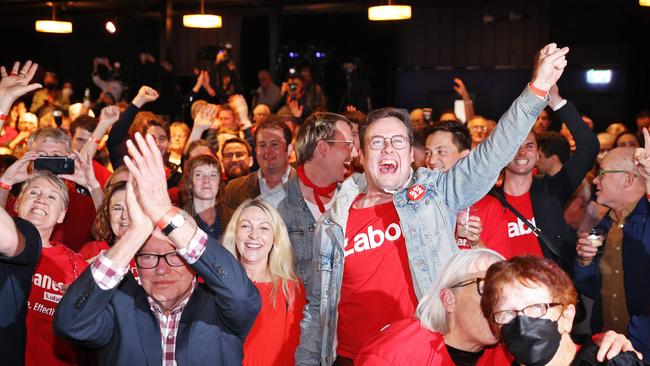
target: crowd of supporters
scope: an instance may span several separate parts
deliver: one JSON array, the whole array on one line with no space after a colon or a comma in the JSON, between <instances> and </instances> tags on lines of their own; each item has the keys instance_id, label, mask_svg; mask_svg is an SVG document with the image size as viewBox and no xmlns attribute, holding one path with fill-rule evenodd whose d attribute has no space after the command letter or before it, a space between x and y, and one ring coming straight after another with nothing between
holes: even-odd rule
<instances>
[{"instance_id":1,"label":"crowd of supporters","mask_svg":"<svg viewBox=\"0 0 650 366\"><path fill-rule=\"evenodd\" d=\"M221 51L210 70L196 70L196 83L187 98L178 97L168 59L158 65L150 54L141 55L141 84L131 98L119 76L120 65L102 57L94 59L92 80L102 93L97 100L73 100L72 85L60 82L54 72L44 72L42 84L34 82L39 66L31 61L1 69L0 106L0 357L9 365L441 365L640 365L650 357L650 276L650 111L638 112L635 131L616 121L596 135L593 121L562 95L556 84L567 64L568 48L550 44L541 49L533 66L533 77L498 122L480 116L462 79L453 80L464 110L460 113L446 112L436 118L428 107L409 111L391 107L374 109L348 104L345 114L328 113L325 92L306 66L280 86L262 69L254 100L246 101L234 62Z\"/></svg>"}]
</instances>

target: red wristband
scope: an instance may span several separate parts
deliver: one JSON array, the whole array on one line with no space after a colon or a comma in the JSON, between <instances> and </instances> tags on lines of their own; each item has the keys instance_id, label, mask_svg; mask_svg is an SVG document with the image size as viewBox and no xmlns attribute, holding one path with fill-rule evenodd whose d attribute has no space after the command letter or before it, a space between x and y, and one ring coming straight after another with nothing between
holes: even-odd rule
<instances>
[{"instance_id":1,"label":"red wristband","mask_svg":"<svg viewBox=\"0 0 650 366\"><path fill-rule=\"evenodd\" d=\"M1 112L0 113L0 121L4 121L8 119L9 116L8 115Z\"/></svg>"},{"instance_id":2,"label":"red wristband","mask_svg":"<svg viewBox=\"0 0 650 366\"><path fill-rule=\"evenodd\" d=\"M178 214L179 210L177 207L172 207L157 221L156 226L161 230L162 230L170 223L172 218L177 214Z\"/></svg>"},{"instance_id":3,"label":"red wristband","mask_svg":"<svg viewBox=\"0 0 650 366\"><path fill-rule=\"evenodd\" d=\"M647 194L646 195L647 198L650 202L650 193L649 193Z\"/></svg>"},{"instance_id":4,"label":"red wristband","mask_svg":"<svg viewBox=\"0 0 650 366\"><path fill-rule=\"evenodd\" d=\"M0 189L3 189L8 191L11 190L12 186L4 182L0 181Z\"/></svg>"},{"instance_id":5,"label":"red wristband","mask_svg":"<svg viewBox=\"0 0 650 366\"><path fill-rule=\"evenodd\" d=\"M547 96L548 92L549 91L545 91L534 86L532 82L530 82L529 81L528 86L533 93L540 97L544 98Z\"/></svg>"}]
</instances>

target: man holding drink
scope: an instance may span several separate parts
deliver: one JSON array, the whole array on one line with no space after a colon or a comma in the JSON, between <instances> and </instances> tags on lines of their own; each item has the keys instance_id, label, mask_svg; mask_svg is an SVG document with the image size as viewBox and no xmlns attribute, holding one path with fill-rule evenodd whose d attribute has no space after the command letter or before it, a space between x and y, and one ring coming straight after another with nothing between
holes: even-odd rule
<instances>
[{"instance_id":1,"label":"man holding drink","mask_svg":"<svg viewBox=\"0 0 650 366\"><path fill-rule=\"evenodd\" d=\"M650 357L650 293L647 282L650 275L650 227L647 223L650 215L650 186L647 179L650 174L650 135L644 130L645 148L617 148L609 152L603 161L598 177L593 180L597 190L597 202L610 208L610 213L594 228L605 233L606 239L596 236L597 232L580 233L577 243L578 263L575 267L575 282L579 290L586 295L595 299L591 324L592 330L609 329L627 334L636 349L643 353L644 358Z\"/></svg>"}]
</instances>

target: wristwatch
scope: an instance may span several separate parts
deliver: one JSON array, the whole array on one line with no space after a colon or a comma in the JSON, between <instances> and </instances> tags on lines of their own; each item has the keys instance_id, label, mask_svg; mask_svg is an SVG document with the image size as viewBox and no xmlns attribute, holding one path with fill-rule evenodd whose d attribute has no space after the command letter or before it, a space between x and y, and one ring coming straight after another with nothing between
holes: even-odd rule
<instances>
[{"instance_id":1,"label":"wristwatch","mask_svg":"<svg viewBox=\"0 0 650 366\"><path fill-rule=\"evenodd\" d=\"M185 218L177 207L173 207L161 218L157 224L158 228L162 231L163 234L167 236L176 229L182 227L185 222Z\"/></svg>"}]
</instances>

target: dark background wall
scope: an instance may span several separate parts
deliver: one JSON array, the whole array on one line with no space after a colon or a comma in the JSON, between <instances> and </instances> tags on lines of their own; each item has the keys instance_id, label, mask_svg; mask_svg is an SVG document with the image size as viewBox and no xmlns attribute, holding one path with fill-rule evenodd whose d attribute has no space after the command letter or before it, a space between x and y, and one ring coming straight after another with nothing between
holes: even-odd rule
<instances>
[{"instance_id":1,"label":"dark background wall","mask_svg":"<svg viewBox=\"0 0 650 366\"><path fill-rule=\"evenodd\" d=\"M375 106L395 105L405 107L432 106L437 112L450 107L454 97L452 79L457 76L463 78L476 99L477 113L498 118L529 78L532 54L549 39L571 47L569 70L560 83L562 93L573 100L600 125L618 119L632 125L635 112L650 107L650 8L640 8L636 0L462 0L410 1L415 16L407 22L379 23L367 21L366 9L370 1L318 3L314 1L205 2L224 16L224 28L217 30L197 30L182 28L179 17L196 6L187 1L173 1L171 17L172 26L166 42L161 13L165 0L146 0L131 2L137 6L96 11L87 10L93 1L80 1L61 15L73 19L75 30L72 35L47 35L34 32L33 21L48 14L48 9L36 8L33 2L14 0L0 4L0 31L3 35L3 50L0 62L6 66L15 59L33 59L74 83L77 93L90 83L91 60L95 56L108 56L123 62L125 76L130 77L139 53L146 50L158 57L163 54L176 61L178 71L191 83L191 69L196 63L196 53L201 46L226 42L233 44L234 58L239 65L246 91L255 88L257 70L270 67L277 50L271 48L271 24L278 24L276 44L299 50L314 46L327 52L322 82L329 96L331 109L337 108L345 86L341 63L356 55L363 61L366 73L373 87ZM593 67L611 67L614 71L614 82L607 88L590 88L584 81L584 71ZM119 33L109 36L103 29L103 20L115 16L119 22ZM278 83L285 75L281 68L276 74ZM113 0L105 3L128 4L128 0ZM281 8L278 18L271 16ZM28 8L22 8L23 3L30 3Z\"/></svg>"}]
</instances>

